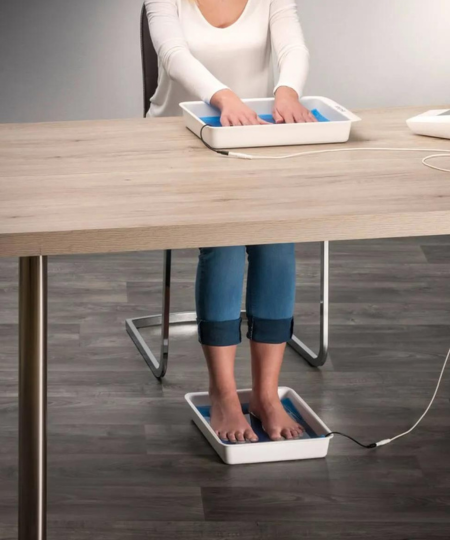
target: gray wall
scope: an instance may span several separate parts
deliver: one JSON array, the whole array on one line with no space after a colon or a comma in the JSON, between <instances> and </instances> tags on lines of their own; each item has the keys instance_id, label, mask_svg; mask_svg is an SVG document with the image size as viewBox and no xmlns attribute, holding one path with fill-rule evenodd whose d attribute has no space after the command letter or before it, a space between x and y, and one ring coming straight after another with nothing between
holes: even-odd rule
<instances>
[{"instance_id":1,"label":"gray wall","mask_svg":"<svg viewBox=\"0 0 450 540\"><path fill-rule=\"evenodd\" d=\"M0 122L15 122L129 117L141 116L141 77L138 21L142 0L0 0ZM450 0L298 0L304 29L312 57L311 75L305 92L326 95L352 108L379 106L444 104L450 102Z\"/></svg>"}]
</instances>

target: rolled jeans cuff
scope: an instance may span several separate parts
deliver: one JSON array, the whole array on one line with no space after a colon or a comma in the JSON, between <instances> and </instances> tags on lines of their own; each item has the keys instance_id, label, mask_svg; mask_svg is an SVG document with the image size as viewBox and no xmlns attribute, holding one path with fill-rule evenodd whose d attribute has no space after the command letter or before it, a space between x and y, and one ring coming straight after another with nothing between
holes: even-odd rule
<instances>
[{"instance_id":1,"label":"rolled jeans cuff","mask_svg":"<svg viewBox=\"0 0 450 540\"><path fill-rule=\"evenodd\" d=\"M240 318L235 320L221 321L209 321L197 320L198 330L198 340L202 345L213 346L230 346L239 344L242 338L241 333L241 325L242 319Z\"/></svg>"},{"instance_id":2,"label":"rolled jeans cuff","mask_svg":"<svg viewBox=\"0 0 450 540\"><path fill-rule=\"evenodd\" d=\"M247 338L256 342L272 344L279 344L287 342L292 338L294 325L294 319L293 317L285 319L264 319L253 317L248 314L248 327Z\"/></svg>"}]
</instances>

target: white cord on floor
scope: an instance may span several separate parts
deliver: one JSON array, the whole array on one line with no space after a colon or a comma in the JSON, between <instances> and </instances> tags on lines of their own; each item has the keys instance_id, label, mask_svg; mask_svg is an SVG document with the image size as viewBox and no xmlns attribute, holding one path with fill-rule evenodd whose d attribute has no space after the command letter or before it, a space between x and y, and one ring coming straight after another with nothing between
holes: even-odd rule
<instances>
[{"instance_id":1,"label":"white cord on floor","mask_svg":"<svg viewBox=\"0 0 450 540\"><path fill-rule=\"evenodd\" d=\"M273 156L255 155L248 154L230 151L226 153L230 157L253 160L258 159L286 159L290 158L328 153L346 152L365 151L388 151L411 152L438 152L437 154L429 155L422 160L423 165L429 168L450 173L450 169L446 169L429 164L428 160L445 157L450 157L450 150L443 149L423 148L395 148L361 147L356 148L343 148L319 150L302 152L292 154L278 155Z\"/></svg>"},{"instance_id":2,"label":"white cord on floor","mask_svg":"<svg viewBox=\"0 0 450 540\"><path fill-rule=\"evenodd\" d=\"M441 371L435 391L427 408L415 424L408 430L390 439L386 439L375 443L377 447L385 445L390 443L397 439L398 439L412 432L419 424L428 412L430 409L435 399L446 367L448 360L450 356L450 349L449 349Z\"/></svg>"}]
</instances>

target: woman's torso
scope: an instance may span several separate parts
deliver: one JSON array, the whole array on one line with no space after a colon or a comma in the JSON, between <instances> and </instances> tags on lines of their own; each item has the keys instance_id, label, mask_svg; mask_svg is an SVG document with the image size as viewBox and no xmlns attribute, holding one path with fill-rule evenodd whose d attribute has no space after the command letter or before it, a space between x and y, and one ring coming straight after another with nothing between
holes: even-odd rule
<instances>
[{"instance_id":1,"label":"woman's torso","mask_svg":"<svg viewBox=\"0 0 450 540\"><path fill-rule=\"evenodd\" d=\"M239 18L232 24L224 28L217 28L208 22L196 3L185 0L177 0L178 14L183 33L190 51L212 74L241 98L267 97L272 95L274 78L271 57L271 45L269 27L270 0L249 0ZM179 103L183 101L198 100L197 96L192 95L176 81L171 79L158 61L159 69L157 89L151 100L148 116L176 116L181 114Z\"/></svg>"}]
</instances>

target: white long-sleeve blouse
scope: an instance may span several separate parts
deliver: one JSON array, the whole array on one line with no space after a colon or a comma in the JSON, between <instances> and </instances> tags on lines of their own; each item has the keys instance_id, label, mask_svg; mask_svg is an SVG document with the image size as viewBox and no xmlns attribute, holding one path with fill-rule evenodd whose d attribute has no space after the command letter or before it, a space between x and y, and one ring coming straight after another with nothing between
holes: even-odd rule
<instances>
[{"instance_id":1,"label":"white long-sleeve blouse","mask_svg":"<svg viewBox=\"0 0 450 540\"><path fill-rule=\"evenodd\" d=\"M297 12L296 0L249 0L238 20L226 28L215 27L206 20L196 3L188 0L145 0L151 37L158 56L158 86L151 100L148 116L176 116L182 114L178 104L182 101L202 100L209 104L212 95L221 89L229 88L241 98L271 97L279 86L290 86L301 96L308 72L309 58ZM275 87L274 79L277 72L278 76Z\"/></svg>"}]
</instances>

